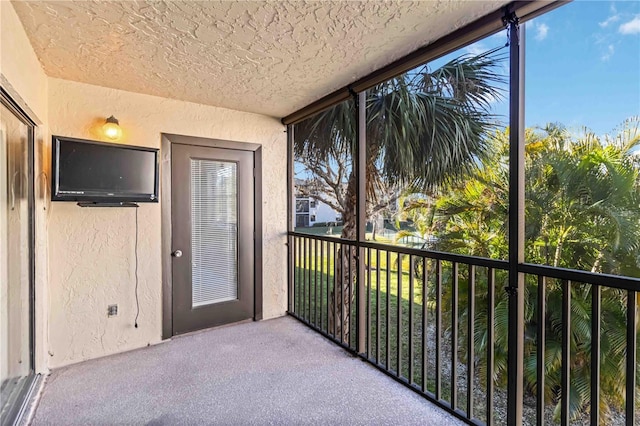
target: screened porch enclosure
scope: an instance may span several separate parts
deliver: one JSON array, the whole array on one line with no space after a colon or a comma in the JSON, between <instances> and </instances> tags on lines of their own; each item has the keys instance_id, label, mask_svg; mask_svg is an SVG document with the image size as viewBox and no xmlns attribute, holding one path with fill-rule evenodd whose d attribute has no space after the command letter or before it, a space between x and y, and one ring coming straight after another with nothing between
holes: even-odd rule
<instances>
[{"instance_id":1,"label":"screened porch enclosure","mask_svg":"<svg viewBox=\"0 0 640 426\"><path fill-rule=\"evenodd\" d=\"M192 2L187 0L84 2L10 0L0 3L3 41L0 100L20 122L21 147L0 148L0 203L6 207L0 223L9 233L0 235L0 274L13 279L3 293L0 355L2 423L65 424L303 424L640 425L640 1L502 0L407 2L293 1ZM122 123L120 143L160 149L161 202L135 209L81 209L70 203L51 203L50 134L105 141L104 122L108 115ZM174 244L182 233L185 246Z\"/></svg>"},{"instance_id":2,"label":"screened porch enclosure","mask_svg":"<svg viewBox=\"0 0 640 426\"><path fill-rule=\"evenodd\" d=\"M618 132L573 131L559 123L530 123L540 115L532 99L542 80L534 71L537 58L554 59L527 47L545 38L550 24L583 12L588 4L549 4L533 12L515 3L497 17L450 35L411 58L374 74L283 120L289 129L289 314L469 424L626 424L640 424L638 337L640 273L640 174L638 117L618 117ZM343 217L342 227L313 226L295 221L294 196L316 197ZM640 79L636 72L628 83L635 86ZM568 106L578 108L579 99Z\"/></svg>"}]
</instances>

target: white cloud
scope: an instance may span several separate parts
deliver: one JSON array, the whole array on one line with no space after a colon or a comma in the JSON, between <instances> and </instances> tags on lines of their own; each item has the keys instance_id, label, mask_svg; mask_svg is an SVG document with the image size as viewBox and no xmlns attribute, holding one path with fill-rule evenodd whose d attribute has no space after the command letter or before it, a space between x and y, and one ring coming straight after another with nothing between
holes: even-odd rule
<instances>
[{"instance_id":1,"label":"white cloud","mask_svg":"<svg viewBox=\"0 0 640 426\"><path fill-rule=\"evenodd\" d=\"M625 23L621 24L619 28L619 33L627 35L636 34L640 34L640 15L636 15L632 20Z\"/></svg>"},{"instance_id":2,"label":"white cloud","mask_svg":"<svg viewBox=\"0 0 640 426\"><path fill-rule=\"evenodd\" d=\"M607 61L612 57L615 52L615 48L613 44L609 44L607 47L607 51L601 56L601 60L603 61Z\"/></svg>"},{"instance_id":3,"label":"white cloud","mask_svg":"<svg viewBox=\"0 0 640 426\"><path fill-rule=\"evenodd\" d=\"M544 40L547 36L548 35L549 27L546 23L535 24L536 32L535 39L539 41L540 41Z\"/></svg>"},{"instance_id":4,"label":"white cloud","mask_svg":"<svg viewBox=\"0 0 640 426\"><path fill-rule=\"evenodd\" d=\"M596 45L599 45L607 43L610 37L598 33L594 33L592 36Z\"/></svg>"},{"instance_id":5,"label":"white cloud","mask_svg":"<svg viewBox=\"0 0 640 426\"><path fill-rule=\"evenodd\" d=\"M478 42L471 45L469 45L466 49L467 52L473 56L476 56L486 52L488 50L485 46Z\"/></svg>"},{"instance_id":6,"label":"white cloud","mask_svg":"<svg viewBox=\"0 0 640 426\"><path fill-rule=\"evenodd\" d=\"M620 15L618 14L616 14L609 17L604 21L599 23L598 25L602 28L606 28L607 27L611 24L616 22L620 20Z\"/></svg>"}]
</instances>

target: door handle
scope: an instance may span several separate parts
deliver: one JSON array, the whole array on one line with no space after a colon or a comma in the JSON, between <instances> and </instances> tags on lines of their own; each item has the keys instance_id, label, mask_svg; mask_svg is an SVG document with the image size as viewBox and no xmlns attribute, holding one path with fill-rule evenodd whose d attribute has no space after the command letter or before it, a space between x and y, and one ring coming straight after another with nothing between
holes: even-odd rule
<instances>
[{"instance_id":1,"label":"door handle","mask_svg":"<svg viewBox=\"0 0 640 426\"><path fill-rule=\"evenodd\" d=\"M178 258L182 257L182 251L178 249L179 250L175 250L171 255L174 257Z\"/></svg>"}]
</instances>

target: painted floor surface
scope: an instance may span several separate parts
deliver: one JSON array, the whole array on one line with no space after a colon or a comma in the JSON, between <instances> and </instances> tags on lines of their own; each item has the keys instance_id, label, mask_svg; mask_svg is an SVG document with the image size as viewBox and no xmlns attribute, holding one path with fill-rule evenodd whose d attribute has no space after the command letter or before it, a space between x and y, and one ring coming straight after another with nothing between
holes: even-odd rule
<instances>
[{"instance_id":1,"label":"painted floor surface","mask_svg":"<svg viewBox=\"0 0 640 426\"><path fill-rule=\"evenodd\" d=\"M167 343L86 362L55 370L47 380L33 423L37 425L137 424L160 425L206 424L249 425L347 424L352 425L459 425L463 423L306 327L289 316L272 320L243 324L215 329L173 339Z\"/></svg>"}]
</instances>

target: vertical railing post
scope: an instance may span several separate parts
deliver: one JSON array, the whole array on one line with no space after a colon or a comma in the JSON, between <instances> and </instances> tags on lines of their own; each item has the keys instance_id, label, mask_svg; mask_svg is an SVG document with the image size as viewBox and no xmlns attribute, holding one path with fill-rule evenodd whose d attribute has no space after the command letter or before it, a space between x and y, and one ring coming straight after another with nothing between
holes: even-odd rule
<instances>
[{"instance_id":1,"label":"vertical railing post","mask_svg":"<svg viewBox=\"0 0 640 426\"><path fill-rule=\"evenodd\" d=\"M442 397L442 373L441 369L442 365L441 359L442 333L442 308L443 310L442 301L442 263L438 258L436 261L436 274L435 283L436 287L435 328L435 371L436 375L435 382L435 396L436 400L440 400Z\"/></svg>"},{"instance_id":2,"label":"vertical railing post","mask_svg":"<svg viewBox=\"0 0 640 426\"><path fill-rule=\"evenodd\" d=\"M312 255L313 239L304 237L306 241L306 245L305 254L307 263L305 269L305 280L307 285L305 295L306 306L305 310L306 314L306 319L309 324L312 325L311 312L312 314L312 293L313 289L312 285L313 267L313 257Z\"/></svg>"},{"instance_id":3,"label":"vertical railing post","mask_svg":"<svg viewBox=\"0 0 640 426\"><path fill-rule=\"evenodd\" d=\"M376 249L376 364L380 364L381 351L380 350L381 335L380 330L381 330L380 321L380 289L382 284L381 267L381 262L380 249Z\"/></svg>"},{"instance_id":4,"label":"vertical railing post","mask_svg":"<svg viewBox=\"0 0 640 426\"><path fill-rule=\"evenodd\" d=\"M457 388L458 374L457 370L458 360L458 313L459 279L458 275L459 271L459 266L457 262L452 262L452 269L451 302L451 356L450 377L451 381L450 394L451 410L457 410L458 393Z\"/></svg>"},{"instance_id":5,"label":"vertical railing post","mask_svg":"<svg viewBox=\"0 0 640 426\"><path fill-rule=\"evenodd\" d=\"M356 295L357 299L356 312L356 351L361 354L366 352L366 323L365 273L365 263L364 248L359 244L365 240L366 222L366 92L361 92L353 95L356 99L357 119L357 157L356 161L357 173L356 228L357 238L356 245L358 253L357 260L357 269L356 274L357 288Z\"/></svg>"},{"instance_id":6,"label":"vertical railing post","mask_svg":"<svg viewBox=\"0 0 640 426\"><path fill-rule=\"evenodd\" d=\"M626 360L626 398L625 407L626 419L625 424L628 426L634 425L635 417L635 399L636 383L637 337L637 306L636 291L627 291L627 307Z\"/></svg>"},{"instance_id":7,"label":"vertical railing post","mask_svg":"<svg viewBox=\"0 0 640 426\"><path fill-rule=\"evenodd\" d=\"M408 321L408 376L407 376L409 384L413 384L414 364L414 344L413 339L414 325L413 321L414 313L414 276L413 276L415 265L415 260L414 255L409 255L410 262L409 263L409 298ZM402 299L398 302L401 303Z\"/></svg>"},{"instance_id":8,"label":"vertical railing post","mask_svg":"<svg viewBox=\"0 0 640 426\"><path fill-rule=\"evenodd\" d=\"M402 254L397 252L397 298L396 335L396 348L397 370L397 377L402 377L402 358L403 354L402 349L402 334L403 329L402 310L402 293L403 289L402 284Z\"/></svg>"},{"instance_id":9,"label":"vertical railing post","mask_svg":"<svg viewBox=\"0 0 640 426\"><path fill-rule=\"evenodd\" d=\"M339 300L337 295L344 292L343 290L337 291L338 286L341 282L338 278L338 274L336 271L340 270L341 272L343 269L342 260L343 256L339 256L339 261L338 258L338 244L334 242L333 245L333 261L334 265L333 270L333 290L334 288L333 297L334 308L333 311L333 328L332 332L334 338L338 339L337 333L338 329L337 325L339 320L341 321L340 324L343 324L343 310L338 302L343 299L341 295ZM342 343L342 332L340 336L340 340ZM338 309L340 313L338 315ZM338 261L340 262L338 265Z\"/></svg>"},{"instance_id":10,"label":"vertical railing post","mask_svg":"<svg viewBox=\"0 0 640 426\"><path fill-rule=\"evenodd\" d=\"M590 426L598 426L600 423L600 389L601 357L600 353L601 337L601 316L602 312L601 305L601 286L596 284L591 284L592 300L591 319L591 401Z\"/></svg>"},{"instance_id":11,"label":"vertical railing post","mask_svg":"<svg viewBox=\"0 0 640 426\"><path fill-rule=\"evenodd\" d=\"M287 192L287 232L293 231L293 225L295 217L293 213L295 206L295 202L293 168L293 156L294 126L290 124L287 128ZM294 313L294 307L295 294L294 285L294 278L295 264L293 238L288 236L287 242L288 276L288 290L287 294L288 304L288 309L289 313Z\"/></svg>"},{"instance_id":12,"label":"vertical railing post","mask_svg":"<svg viewBox=\"0 0 640 426\"><path fill-rule=\"evenodd\" d=\"M475 324L475 272L476 270L474 265L468 264L468 296L467 319L467 418L471 420L474 416L474 382L475 354L474 350Z\"/></svg>"},{"instance_id":13,"label":"vertical railing post","mask_svg":"<svg viewBox=\"0 0 640 426\"><path fill-rule=\"evenodd\" d=\"M428 311L427 307L428 277L427 257L422 257L423 272L422 283L422 337L421 341L422 347L422 382L421 386L422 392L427 392L428 388L427 384L428 382L427 377L428 361L427 354L428 356L427 329L427 319Z\"/></svg>"},{"instance_id":14,"label":"vertical railing post","mask_svg":"<svg viewBox=\"0 0 640 426\"><path fill-rule=\"evenodd\" d=\"M313 246L314 271L313 302L313 324L318 327L318 317L317 313L318 307L318 286L319 277L318 279L319 265L319 259L318 255L319 249L319 240L315 239Z\"/></svg>"},{"instance_id":15,"label":"vertical railing post","mask_svg":"<svg viewBox=\"0 0 640 426\"><path fill-rule=\"evenodd\" d=\"M493 268L488 268L487 273L487 305L488 309L487 316L487 380L486 403L486 422L487 426L493 426L495 417L493 412L494 384L494 380L495 336L494 332L495 316L495 272Z\"/></svg>"},{"instance_id":16,"label":"vertical railing post","mask_svg":"<svg viewBox=\"0 0 640 426\"><path fill-rule=\"evenodd\" d=\"M570 280L564 280L562 284L562 331L562 340L561 377L560 381L561 395L561 426L567 426L570 424L570 381L571 373L570 369L571 353L571 287L572 285Z\"/></svg>"},{"instance_id":17,"label":"vertical railing post","mask_svg":"<svg viewBox=\"0 0 640 426\"><path fill-rule=\"evenodd\" d=\"M519 21L515 13L508 13L504 22L508 26L510 47L509 106L510 143L509 156L509 278L507 290L509 297L508 356L508 377L507 424L513 426L521 426L523 417L523 379L524 331L524 274L519 272L519 265L524 262L524 98L524 26L519 26Z\"/></svg>"},{"instance_id":18,"label":"vertical railing post","mask_svg":"<svg viewBox=\"0 0 640 426\"><path fill-rule=\"evenodd\" d=\"M325 259L324 250L325 242L320 240L320 283L319 302L320 306L319 308L320 326L320 330L323 330L323 315L324 311L323 306L324 293L326 293L326 289L328 286L326 282L326 276L324 270L325 266L324 265L324 257ZM327 299L328 302L328 296ZM328 324L328 318L327 321Z\"/></svg>"},{"instance_id":19,"label":"vertical railing post","mask_svg":"<svg viewBox=\"0 0 640 426\"><path fill-rule=\"evenodd\" d=\"M391 322L390 318L391 308L390 300L391 290L391 250L386 250L386 302L385 311L386 331L385 362L385 367L388 371L391 368L390 355L391 337L390 339Z\"/></svg>"},{"instance_id":20,"label":"vertical railing post","mask_svg":"<svg viewBox=\"0 0 640 426\"><path fill-rule=\"evenodd\" d=\"M371 314L371 267L372 263L371 258L371 248L366 248L367 256L366 255L367 262L367 272L366 285L367 289L366 294L366 342L367 348L366 352L367 356L367 360L371 358L372 346L371 331L372 333Z\"/></svg>"},{"instance_id":21,"label":"vertical railing post","mask_svg":"<svg viewBox=\"0 0 640 426\"><path fill-rule=\"evenodd\" d=\"M541 275L538 276L537 307L537 323L536 370L537 381L536 404L536 426L544 426L545 402L545 385L546 373L545 364L546 332L546 278Z\"/></svg>"}]
</instances>

